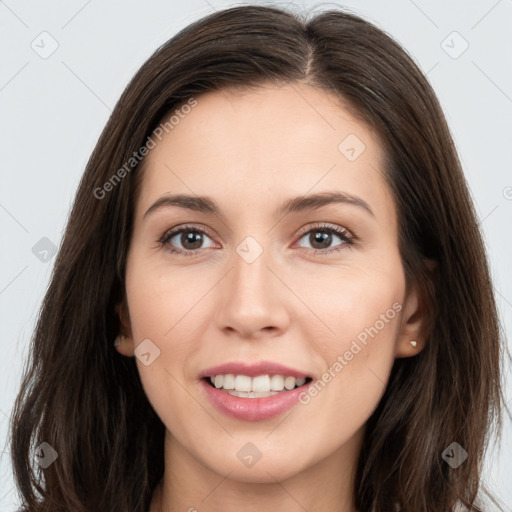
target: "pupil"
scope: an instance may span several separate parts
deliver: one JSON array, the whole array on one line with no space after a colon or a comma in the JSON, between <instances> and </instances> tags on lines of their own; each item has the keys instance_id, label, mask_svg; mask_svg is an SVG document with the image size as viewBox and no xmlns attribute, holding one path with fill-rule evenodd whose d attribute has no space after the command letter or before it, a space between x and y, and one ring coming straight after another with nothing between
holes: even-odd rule
<instances>
[{"instance_id":1,"label":"pupil","mask_svg":"<svg viewBox=\"0 0 512 512\"><path fill-rule=\"evenodd\" d=\"M319 248L325 248L325 244L327 242L327 247L329 246L331 242L332 234L328 233L324 231L317 231L313 234L313 241L311 242L313 247L315 247L315 244L324 244L320 247L316 247Z\"/></svg>"}]
</instances>

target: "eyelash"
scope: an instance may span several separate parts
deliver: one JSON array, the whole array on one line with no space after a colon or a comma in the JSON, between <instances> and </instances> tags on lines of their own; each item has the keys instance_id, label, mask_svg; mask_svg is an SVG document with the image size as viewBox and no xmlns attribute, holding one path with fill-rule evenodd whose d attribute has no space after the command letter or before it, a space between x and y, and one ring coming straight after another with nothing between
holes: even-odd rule
<instances>
[{"instance_id":1,"label":"eyelash","mask_svg":"<svg viewBox=\"0 0 512 512\"><path fill-rule=\"evenodd\" d=\"M298 239L299 240L305 235L315 231L322 231L338 235L344 243L338 245L331 249L307 249L315 255L319 253L324 254L331 254L339 251L346 247L350 248L355 243L356 237L350 234L346 229L334 225L321 223L301 232ZM184 225L165 232L158 240L162 247L167 246L169 241L176 235L186 231L194 232L209 236L205 230L193 225ZM176 249L169 246L168 251L173 254L188 256L196 255L200 249L194 250L188 250Z\"/></svg>"}]
</instances>

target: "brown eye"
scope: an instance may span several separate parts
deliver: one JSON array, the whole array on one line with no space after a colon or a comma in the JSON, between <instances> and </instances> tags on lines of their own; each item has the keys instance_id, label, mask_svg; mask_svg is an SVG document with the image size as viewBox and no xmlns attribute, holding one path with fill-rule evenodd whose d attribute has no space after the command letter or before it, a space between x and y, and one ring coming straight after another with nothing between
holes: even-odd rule
<instances>
[{"instance_id":1,"label":"brown eye","mask_svg":"<svg viewBox=\"0 0 512 512\"><path fill-rule=\"evenodd\" d=\"M310 232L309 237L309 241L314 249L324 249L328 248L331 244L333 239L333 235L325 231L316 230Z\"/></svg>"},{"instance_id":2,"label":"brown eye","mask_svg":"<svg viewBox=\"0 0 512 512\"><path fill-rule=\"evenodd\" d=\"M320 226L309 230L301 236L300 240L305 239L310 244L310 248L316 252L327 253L339 250L345 246L353 244L353 241L347 231L342 228L327 226ZM336 242L337 238L342 242L332 246L332 244Z\"/></svg>"},{"instance_id":3,"label":"brown eye","mask_svg":"<svg viewBox=\"0 0 512 512\"><path fill-rule=\"evenodd\" d=\"M182 231L179 240L183 247L188 250L199 249L203 242L203 233L195 231L185 230L187 231Z\"/></svg>"},{"instance_id":4,"label":"brown eye","mask_svg":"<svg viewBox=\"0 0 512 512\"><path fill-rule=\"evenodd\" d=\"M211 247L213 246L213 242L210 237L206 234L204 230L194 227L185 227L173 230L164 234L159 241L163 246L167 246L172 253L181 253L191 255L197 252L201 249ZM211 244L207 246L203 245L210 239Z\"/></svg>"}]
</instances>

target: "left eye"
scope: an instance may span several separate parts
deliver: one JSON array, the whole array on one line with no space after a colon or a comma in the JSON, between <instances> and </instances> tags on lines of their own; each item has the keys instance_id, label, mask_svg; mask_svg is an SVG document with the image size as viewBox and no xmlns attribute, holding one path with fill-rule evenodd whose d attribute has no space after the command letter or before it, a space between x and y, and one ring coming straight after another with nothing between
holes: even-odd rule
<instances>
[{"instance_id":1,"label":"left eye","mask_svg":"<svg viewBox=\"0 0 512 512\"><path fill-rule=\"evenodd\" d=\"M330 252L329 249L333 250L339 250L340 246L352 243L352 240L346 231L329 227L317 227L308 231L302 236L300 240L305 239L312 245L311 249L315 250L319 250L323 252ZM338 239L342 242L336 245L334 249L330 247L333 242L333 237Z\"/></svg>"}]
</instances>

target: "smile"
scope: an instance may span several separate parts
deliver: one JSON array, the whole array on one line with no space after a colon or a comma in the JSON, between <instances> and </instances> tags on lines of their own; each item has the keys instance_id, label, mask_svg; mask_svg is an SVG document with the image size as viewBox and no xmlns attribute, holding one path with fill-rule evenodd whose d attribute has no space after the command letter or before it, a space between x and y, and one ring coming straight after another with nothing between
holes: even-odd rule
<instances>
[{"instance_id":1,"label":"smile","mask_svg":"<svg viewBox=\"0 0 512 512\"><path fill-rule=\"evenodd\" d=\"M206 398L219 412L232 418L245 421L260 421L281 415L298 403L299 394L306 392L312 380L312 376L293 368L275 362L263 361L258 363L236 362L227 363L210 368L200 373L199 381Z\"/></svg>"},{"instance_id":2,"label":"smile","mask_svg":"<svg viewBox=\"0 0 512 512\"><path fill-rule=\"evenodd\" d=\"M272 396L281 392L292 390L305 384L307 378L296 378L292 376L277 375L260 375L252 378L246 375L224 374L226 375L217 375L210 377L210 382L213 387L227 392L229 395L244 398L259 398Z\"/></svg>"}]
</instances>

